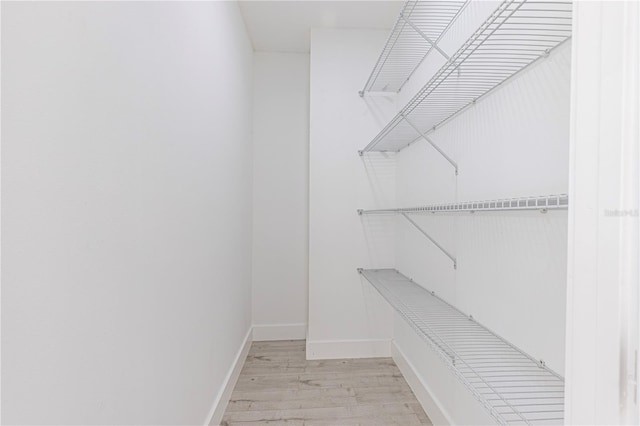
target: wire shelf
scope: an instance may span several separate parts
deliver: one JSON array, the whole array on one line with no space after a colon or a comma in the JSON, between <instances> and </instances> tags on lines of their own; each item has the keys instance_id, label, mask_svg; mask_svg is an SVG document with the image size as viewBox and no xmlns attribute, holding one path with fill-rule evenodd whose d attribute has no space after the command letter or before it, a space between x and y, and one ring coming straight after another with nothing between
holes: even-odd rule
<instances>
[{"instance_id":1,"label":"wire shelf","mask_svg":"<svg viewBox=\"0 0 640 426\"><path fill-rule=\"evenodd\" d=\"M395 269L365 270L358 270L409 324L438 354L461 382L500 424L562 424L564 413L564 378L497 335L431 292L418 285Z\"/></svg>"},{"instance_id":2,"label":"wire shelf","mask_svg":"<svg viewBox=\"0 0 640 426\"><path fill-rule=\"evenodd\" d=\"M387 209L357 210L360 215L374 214L426 213L453 212L499 211L541 210L542 211L563 209L567 209L569 204L568 194L560 194L558 195L551 195L491 200L441 204L415 207Z\"/></svg>"},{"instance_id":3,"label":"wire shelf","mask_svg":"<svg viewBox=\"0 0 640 426\"><path fill-rule=\"evenodd\" d=\"M419 139L430 133L490 92L570 38L571 34L572 2L567 0L505 0L472 36L367 146L360 152L381 151L399 151Z\"/></svg>"},{"instance_id":4,"label":"wire shelf","mask_svg":"<svg viewBox=\"0 0 640 426\"><path fill-rule=\"evenodd\" d=\"M368 92L399 92L425 58L435 49L440 50L437 46L439 41L457 18L470 0L444 0L436 1L426 0L422 1L406 0L400 14L376 63L369 77L361 94Z\"/></svg>"}]
</instances>

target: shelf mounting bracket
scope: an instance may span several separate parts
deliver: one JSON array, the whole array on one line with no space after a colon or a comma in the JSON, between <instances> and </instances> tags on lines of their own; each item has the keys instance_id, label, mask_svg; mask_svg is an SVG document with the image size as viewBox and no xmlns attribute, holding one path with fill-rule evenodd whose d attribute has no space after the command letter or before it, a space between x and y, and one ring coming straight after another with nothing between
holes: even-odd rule
<instances>
[{"instance_id":1,"label":"shelf mounting bracket","mask_svg":"<svg viewBox=\"0 0 640 426\"><path fill-rule=\"evenodd\" d=\"M403 14L400 14L400 17L415 31L422 37L434 48L444 57L450 62L450 56L445 53L437 44L437 43L430 38Z\"/></svg>"},{"instance_id":2,"label":"shelf mounting bracket","mask_svg":"<svg viewBox=\"0 0 640 426\"><path fill-rule=\"evenodd\" d=\"M401 215L421 233L428 239L440 250L453 262L453 268L457 270L457 262L455 257L444 248L435 240L427 233L413 220L405 213L401 213Z\"/></svg>"},{"instance_id":3,"label":"shelf mounting bracket","mask_svg":"<svg viewBox=\"0 0 640 426\"><path fill-rule=\"evenodd\" d=\"M415 124L411 122L406 115L401 113L402 118L425 140L435 149L453 166L455 171L455 175L458 175L458 166L456 162L450 157L436 144L432 140L426 136L426 134L419 129Z\"/></svg>"}]
</instances>

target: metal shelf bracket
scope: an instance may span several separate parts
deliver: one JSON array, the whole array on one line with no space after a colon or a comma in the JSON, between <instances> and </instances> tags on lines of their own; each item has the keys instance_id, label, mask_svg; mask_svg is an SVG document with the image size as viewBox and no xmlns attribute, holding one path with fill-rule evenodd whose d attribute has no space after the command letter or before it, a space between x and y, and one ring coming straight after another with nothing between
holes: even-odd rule
<instances>
[{"instance_id":1,"label":"metal shelf bracket","mask_svg":"<svg viewBox=\"0 0 640 426\"><path fill-rule=\"evenodd\" d=\"M436 144L410 120L408 118L405 114L401 113L402 118L425 140L439 153L454 167L455 175L458 176L458 166L456 162L450 157Z\"/></svg>"},{"instance_id":2,"label":"metal shelf bracket","mask_svg":"<svg viewBox=\"0 0 640 426\"><path fill-rule=\"evenodd\" d=\"M451 57L439 47L436 42L429 37L409 19L405 15L401 13L400 17L423 38L435 49L444 57L449 61Z\"/></svg>"},{"instance_id":3,"label":"metal shelf bracket","mask_svg":"<svg viewBox=\"0 0 640 426\"><path fill-rule=\"evenodd\" d=\"M401 213L401 215L421 233L428 239L440 250L453 262L453 268L457 270L457 262L455 257L450 253L434 239L425 231L414 221L405 213Z\"/></svg>"},{"instance_id":4,"label":"metal shelf bracket","mask_svg":"<svg viewBox=\"0 0 640 426\"><path fill-rule=\"evenodd\" d=\"M377 93L398 93L411 78L432 51L436 50L448 60L451 56L438 46L444 35L449 31L460 16L471 0L404 0L404 4L381 52L359 96Z\"/></svg>"}]
</instances>

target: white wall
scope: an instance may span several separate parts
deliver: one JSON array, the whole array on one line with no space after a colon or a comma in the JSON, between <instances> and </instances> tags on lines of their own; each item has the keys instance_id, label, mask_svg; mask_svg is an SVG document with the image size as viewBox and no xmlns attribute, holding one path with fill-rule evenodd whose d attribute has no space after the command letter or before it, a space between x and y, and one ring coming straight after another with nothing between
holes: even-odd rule
<instances>
[{"instance_id":1,"label":"white wall","mask_svg":"<svg viewBox=\"0 0 640 426\"><path fill-rule=\"evenodd\" d=\"M398 218L376 216L352 217L352 209L423 205L430 203L566 193L568 186L570 47L568 43L432 135L434 140L460 165L457 178L451 166L429 145L421 141L395 155L372 153L358 159L352 152L365 146L414 93L438 66L441 57L425 65L397 98L373 96L358 100L353 93L363 84L384 42L375 33L352 31L315 31L312 35L311 66L310 319L309 348L316 349L315 341L370 339L372 335L382 339L393 336L396 347L435 396L447 421L464 424L492 421L435 355L425 362L426 343L419 341L401 319L395 316L395 329L389 331L385 308L365 282L358 288L351 271L356 267L396 267L470 315L561 374L564 370L567 212L524 212L418 216L416 220L458 258L458 269L454 271L451 261L410 225ZM470 9L459 25L479 25L496 4L481 4ZM470 31L459 28L453 32L465 38ZM453 40L448 51L455 51ZM368 318L366 312L377 313Z\"/></svg>"},{"instance_id":2,"label":"white wall","mask_svg":"<svg viewBox=\"0 0 640 426\"><path fill-rule=\"evenodd\" d=\"M253 310L254 340L305 339L308 314L308 191L309 137L309 54L262 53L257 51L254 55L254 86L253 229Z\"/></svg>"},{"instance_id":3,"label":"white wall","mask_svg":"<svg viewBox=\"0 0 640 426\"><path fill-rule=\"evenodd\" d=\"M357 208L389 207L395 205L395 161L392 156L375 156L359 157L357 153L378 131L395 112L395 101L389 98L360 98L357 92L362 88L387 36L387 31L339 30L313 30L311 35L310 142L309 271L309 330L307 344L307 358L330 358L390 355L389 341L392 331L391 312L389 307L374 290L355 270L359 267L393 266L394 262L393 229L378 218L357 216Z\"/></svg>"},{"instance_id":4,"label":"white wall","mask_svg":"<svg viewBox=\"0 0 640 426\"><path fill-rule=\"evenodd\" d=\"M552 370L564 375L567 238L567 211L552 211L545 214L537 212L481 212L473 214L414 216L414 220L457 258L457 270L453 269L451 261L408 223L398 219L397 266L399 270L431 290L537 359L543 359ZM431 134L432 139L458 163L459 173L456 177L451 166L427 142L419 142L398 153L397 196L399 206L568 193L570 45L565 44L541 61L452 121ZM477 402L470 398L461 398L452 374L439 362L425 366L424 355L404 330L407 326L397 319L395 336L396 343L440 400L441 408L450 415L449 420L455 424L478 423Z\"/></svg>"},{"instance_id":5,"label":"white wall","mask_svg":"<svg viewBox=\"0 0 640 426\"><path fill-rule=\"evenodd\" d=\"M564 375L566 291L567 212L525 213L526 212L418 216L413 219L457 258L457 270L452 269L452 262L409 224L397 218L397 266L399 270L447 300L534 357L545 360L547 366ZM566 44L451 122L432 133L431 137L460 167L456 177L450 164L425 142L418 142L398 154L397 199L399 206L562 193L568 193L570 45ZM459 385L441 361L435 359L430 366L424 362L425 356L401 319L396 316L395 343L436 397L448 421L458 424L486 423L488 419L479 420L478 404L472 399L462 397ZM496 6L496 2L471 3L441 44L448 53L454 53L470 32L464 28L476 28ZM403 106L423 85L445 60L432 54L399 95L398 106Z\"/></svg>"},{"instance_id":6,"label":"white wall","mask_svg":"<svg viewBox=\"0 0 640 426\"><path fill-rule=\"evenodd\" d=\"M9 424L203 424L207 418L251 323L251 166L252 50L236 3L127 3L50 3L4 3L2 17L2 220L2 394L3 422Z\"/></svg>"},{"instance_id":7,"label":"white wall","mask_svg":"<svg viewBox=\"0 0 640 426\"><path fill-rule=\"evenodd\" d=\"M552 211L545 214L537 212L480 212L473 214L414 216L415 220L457 258L457 270L452 269L452 262L410 225L402 221L398 223L397 268L423 284L536 358L545 360L548 366L562 374L564 370L564 332L566 288L567 211ZM569 105L570 77L570 44L565 44L553 52L551 56L530 68L456 119L431 134L433 140L459 164L459 176L455 176L452 168L427 142L419 142L398 153L397 195L398 205L409 206L430 203L478 200L564 193L568 193Z\"/></svg>"}]
</instances>

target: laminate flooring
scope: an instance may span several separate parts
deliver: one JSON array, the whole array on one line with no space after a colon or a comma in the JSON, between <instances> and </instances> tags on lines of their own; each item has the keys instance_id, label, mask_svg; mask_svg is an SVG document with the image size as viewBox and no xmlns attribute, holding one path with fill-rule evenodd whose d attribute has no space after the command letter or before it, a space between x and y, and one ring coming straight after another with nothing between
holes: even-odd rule
<instances>
[{"instance_id":1,"label":"laminate flooring","mask_svg":"<svg viewBox=\"0 0 640 426\"><path fill-rule=\"evenodd\" d=\"M249 353L222 420L222 426L251 425L303 425L308 426L333 425L337 426L356 425L432 425L430 421L397 367L391 358L324 360L306 360L304 340L255 342L251 346Z\"/></svg>"}]
</instances>

